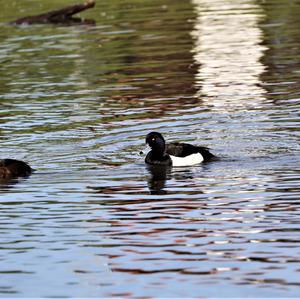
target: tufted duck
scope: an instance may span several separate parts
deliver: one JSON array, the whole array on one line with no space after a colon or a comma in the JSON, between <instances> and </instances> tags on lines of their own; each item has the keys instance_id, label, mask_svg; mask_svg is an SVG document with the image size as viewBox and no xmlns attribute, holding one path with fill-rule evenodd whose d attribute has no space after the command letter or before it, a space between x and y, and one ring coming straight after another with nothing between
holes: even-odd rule
<instances>
[{"instance_id":1,"label":"tufted duck","mask_svg":"<svg viewBox=\"0 0 300 299\"><path fill-rule=\"evenodd\" d=\"M146 137L146 143L151 147L151 151L147 155L145 159L145 163L152 165L178 166L188 166L195 165L202 162L206 162L212 160L216 158L212 153L210 153L208 148L204 147L195 146L190 144L184 143L174 143L166 144L164 138L160 133L156 132L150 132Z\"/></svg>"}]
</instances>

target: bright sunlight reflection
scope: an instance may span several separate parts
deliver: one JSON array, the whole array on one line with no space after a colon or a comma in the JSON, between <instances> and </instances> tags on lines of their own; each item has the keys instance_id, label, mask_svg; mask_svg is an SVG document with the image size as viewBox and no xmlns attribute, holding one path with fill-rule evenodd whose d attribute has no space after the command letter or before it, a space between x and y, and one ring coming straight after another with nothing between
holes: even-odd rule
<instances>
[{"instance_id":1,"label":"bright sunlight reflection","mask_svg":"<svg viewBox=\"0 0 300 299\"><path fill-rule=\"evenodd\" d=\"M199 67L196 77L196 83L199 88L198 96L202 97L203 101L209 100L209 104L227 109L233 106L254 107L259 106L261 101L264 97L264 91L260 86L260 76L264 70L264 67L260 61L267 47L261 45L262 39L262 33L258 26L262 15L260 7L254 1L226 0L228 1L192 0L197 13L197 18L192 35L195 40L194 58Z\"/></svg>"}]
</instances>

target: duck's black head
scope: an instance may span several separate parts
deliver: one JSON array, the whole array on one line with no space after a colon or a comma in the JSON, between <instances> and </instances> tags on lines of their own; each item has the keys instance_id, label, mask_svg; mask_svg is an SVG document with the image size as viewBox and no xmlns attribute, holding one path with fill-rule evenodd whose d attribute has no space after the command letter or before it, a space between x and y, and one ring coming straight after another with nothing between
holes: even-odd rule
<instances>
[{"instance_id":1,"label":"duck's black head","mask_svg":"<svg viewBox=\"0 0 300 299\"><path fill-rule=\"evenodd\" d=\"M151 151L146 155L145 162L150 165L163 166L169 166L173 163L169 155L165 152L166 148L165 140L161 134L157 132L150 132L146 137L146 144L147 144L151 147Z\"/></svg>"},{"instance_id":2,"label":"duck's black head","mask_svg":"<svg viewBox=\"0 0 300 299\"><path fill-rule=\"evenodd\" d=\"M160 133L156 132L150 132L146 137L146 144L148 144L151 148L151 149L156 151L156 150L164 152L165 148L165 141L163 137Z\"/></svg>"}]
</instances>

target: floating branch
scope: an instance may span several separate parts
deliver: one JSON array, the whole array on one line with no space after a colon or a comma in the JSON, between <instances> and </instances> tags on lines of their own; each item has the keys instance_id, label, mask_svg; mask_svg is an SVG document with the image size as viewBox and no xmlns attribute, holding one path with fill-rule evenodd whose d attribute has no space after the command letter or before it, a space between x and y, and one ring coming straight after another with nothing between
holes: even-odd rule
<instances>
[{"instance_id":1,"label":"floating branch","mask_svg":"<svg viewBox=\"0 0 300 299\"><path fill-rule=\"evenodd\" d=\"M96 5L94 0L88 0L84 3L70 6L57 10L54 10L49 12L34 16L29 16L21 18L10 23L19 25L24 24L30 25L33 24L63 24L67 25L78 24L93 24L96 22L93 20L87 20L79 18L75 18L72 16L87 9L92 8Z\"/></svg>"}]
</instances>

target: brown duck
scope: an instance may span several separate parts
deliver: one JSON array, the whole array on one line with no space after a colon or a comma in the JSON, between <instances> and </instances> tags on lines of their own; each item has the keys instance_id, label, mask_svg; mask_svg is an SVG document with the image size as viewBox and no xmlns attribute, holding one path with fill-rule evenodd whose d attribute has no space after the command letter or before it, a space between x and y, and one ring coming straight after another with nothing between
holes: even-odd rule
<instances>
[{"instance_id":1,"label":"brown duck","mask_svg":"<svg viewBox=\"0 0 300 299\"><path fill-rule=\"evenodd\" d=\"M26 163L22 161L11 159L1 159L0 162L0 179L7 179L19 177L24 177L29 176L32 172L33 171L31 167Z\"/></svg>"}]
</instances>

